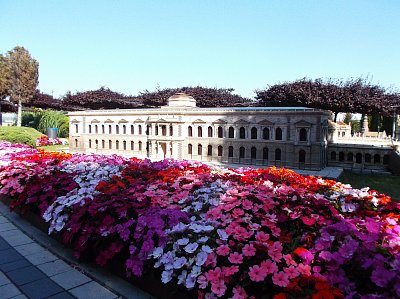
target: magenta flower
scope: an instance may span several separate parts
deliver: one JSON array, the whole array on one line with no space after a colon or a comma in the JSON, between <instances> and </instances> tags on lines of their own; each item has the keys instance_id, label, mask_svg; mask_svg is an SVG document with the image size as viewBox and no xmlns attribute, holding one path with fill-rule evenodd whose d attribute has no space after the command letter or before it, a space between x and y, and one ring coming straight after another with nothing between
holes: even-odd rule
<instances>
[{"instance_id":1,"label":"magenta flower","mask_svg":"<svg viewBox=\"0 0 400 299\"><path fill-rule=\"evenodd\" d=\"M257 282L263 281L267 275L267 273L264 268L261 267L257 265L256 265L249 268L249 276L252 281Z\"/></svg>"},{"instance_id":2,"label":"magenta flower","mask_svg":"<svg viewBox=\"0 0 400 299\"><path fill-rule=\"evenodd\" d=\"M285 287L288 286L289 282L289 277L286 273L281 271L281 272L276 273L272 276L272 280L274 284L281 287Z\"/></svg>"},{"instance_id":3,"label":"magenta flower","mask_svg":"<svg viewBox=\"0 0 400 299\"><path fill-rule=\"evenodd\" d=\"M243 261L243 256L237 252L233 252L235 253L231 253L228 258L229 261L234 264L241 264Z\"/></svg>"}]
</instances>

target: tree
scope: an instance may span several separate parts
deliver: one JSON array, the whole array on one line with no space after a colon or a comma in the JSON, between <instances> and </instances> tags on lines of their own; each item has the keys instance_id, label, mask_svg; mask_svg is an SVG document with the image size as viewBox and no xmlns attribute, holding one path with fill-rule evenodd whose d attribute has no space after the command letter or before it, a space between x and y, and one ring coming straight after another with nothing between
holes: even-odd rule
<instances>
[{"instance_id":1,"label":"tree","mask_svg":"<svg viewBox=\"0 0 400 299\"><path fill-rule=\"evenodd\" d=\"M26 103L34 96L38 83L38 62L32 58L29 52L25 48L17 46L12 50L7 53L6 62L10 70L10 89L9 94L12 101L18 104L17 126L21 126L22 110L22 103Z\"/></svg>"},{"instance_id":2,"label":"tree","mask_svg":"<svg viewBox=\"0 0 400 299\"><path fill-rule=\"evenodd\" d=\"M6 57L0 54L0 100L4 100L8 95L9 97L10 83L10 72Z\"/></svg>"}]
</instances>

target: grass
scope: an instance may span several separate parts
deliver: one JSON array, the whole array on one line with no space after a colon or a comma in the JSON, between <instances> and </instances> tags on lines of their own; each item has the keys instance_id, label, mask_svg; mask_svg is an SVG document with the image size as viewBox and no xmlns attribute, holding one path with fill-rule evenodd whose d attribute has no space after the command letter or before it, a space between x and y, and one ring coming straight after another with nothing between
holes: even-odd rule
<instances>
[{"instance_id":1,"label":"grass","mask_svg":"<svg viewBox=\"0 0 400 299\"><path fill-rule=\"evenodd\" d=\"M340 176L339 181L350 184L352 187L357 188L369 187L380 192L385 194L391 196L394 201L400 201L400 176L380 175L373 175L359 174L348 171L344 171L342 175Z\"/></svg>"},{"instance_id":2,"label":"grass","mask_svg":"<svg viewBox=\"0 0 400 299\"><path fill-rule=\"evenodd\" d=\"M59 151L61 151L69 148L69 146L68 145L64 145L60 144L62 145L52 145L37 147L37 149L39 149L50 152Z\"/></svg>"},{"instance_id":3,"label":"grass","mask_svg":"<svg viewBox=\"0 0 400 299\"><path fill-rule=\"evenodd\" d=\"M27 127L22 127L10 126L8 127L0 127L0 140L4 140L8 141L12 143L20 143L30 145L28 146L34 147L36 139L42 136L43 136L43 134L33 128Z\"/></svg>"}]
</instances>

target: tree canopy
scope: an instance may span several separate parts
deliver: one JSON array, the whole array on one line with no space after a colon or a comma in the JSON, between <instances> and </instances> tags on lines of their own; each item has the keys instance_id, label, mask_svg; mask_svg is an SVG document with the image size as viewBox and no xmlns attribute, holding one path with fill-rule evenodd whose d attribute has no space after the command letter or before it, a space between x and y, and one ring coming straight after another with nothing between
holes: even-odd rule
<instances>
[{"instance_id":1,"label":"tree canopy","mask_svg":"<svg viewBox=\"0 0 400 299\"><path fill-rule=\"evenodd\" d=\"M256 90L256 97L259 106L303 106L329 110L336 112L345 112L371 114L376 113L381 113L385 115L392 115L395 110L400 111L400 97L398 93L393 93L380 86L372 84L361 78L355 79L350 79L346 81L330 79L326 81L319 79L313 80L304 78L293 82L287 82L271 86L263 90Z\"/></svg>"},{"instance_id":2,"label":"tree canopy","mask_svg":"<svg viewBox=\"0 0 400 299\"><path fill-rule=\"evenodd\" d=\"M18 104L18 112L17 125L21 126L21 119L22 103L29 102L34 95L38 84L38 62L32 58L29 52L25 48L17 46L12 50L8 52L5 58L6 72L8 72L9 80L10 81L8 91L11 101Z\"/></svg>"}]
</instances>

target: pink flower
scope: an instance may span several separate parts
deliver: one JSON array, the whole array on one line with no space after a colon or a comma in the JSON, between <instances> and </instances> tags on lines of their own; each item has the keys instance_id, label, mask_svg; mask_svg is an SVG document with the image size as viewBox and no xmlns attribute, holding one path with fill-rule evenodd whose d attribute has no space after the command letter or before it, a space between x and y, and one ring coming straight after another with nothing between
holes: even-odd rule
<instances>
[{"instance_id":1,"label":"pink flower","mask_svg":"<svg viewBox=\"0 0 400 299\"><path fill-rule=\"evenodd\" d=\"M243 261L243 256L237 252L235 252L231 254L230 255L228 259L231 263L236 264L241 264Z\"/></svg>"},{"instance_id":2,"label":"pink flower","mask_svg":"<svg viewBox=\"0 0 400 299\"><path fill-rule=\"evenodd\" d=\"M283 255L284 260L285 258L286 263L288 266L292 265L296 266L297 265L296 260L295 262L290 254L285 254L287 255Z\"/></svg>"},{"instance_id":3,"label":"pink flower","mask_svg":"<svg viewBox=\"0 0 400 299\"><path fill-rule=\"evenodd\" d=\"M249 276L252 281L257 282L263 281L267 275L267 272L261 267L257 265L254 266L249 268Z\"/></svg>"},{"instance_id":4,"label":"pink flower","mask_svg":"<svg viewBox=\"0 0 400 299\"><path fill-rule=\"evenodd\" d=\"M268 274L270 274L274 273L278 271L278 268L276 264L270 260L266 260L266 261L261 262L260 266L263 270L264 271Z\"/></svg>"},{"instance_id":5,"label":"pink flower","mask_svg":"<svg viewBox=\"0 0 400 299\"><path fill-rule=\"evenodd\" d=\"M222 245L217 248L216 253L221 256L226 256L230 253L230 249L229 246L225 245Z\"/></svg>"},{"instance_id":6,"label":"pink flower","mask_svg":"<svg viewBox=\"0 0 400 299\"><path fill-rule=\"evenodd\" d=\"M311 274L311 267L308 265L304 265L303 263L299 263L301 264L298 264L297 269L299 273L306 276L310 276Z\"/></svg>"},{"instance_id":7,"label":"pink flower","mask_svg":"<svg viewBox=\"0 0 400 299\"><path fill-rule=\"evenodd\" d=\"M205 261L204 266L208 266L215 267L217 263L217 258L216 254L212 252L213 253L208 254L206 262Z\"/></svg>"},{"instance_id":8,"label":"pink flower","mask_svg":"<svg viewBox=\"0 0 400 299\"><path fill-rule=\"evenodd\" d=\"M269 234L267 234L261 231L262 232L258 232L255 237L257 241L263 243L267 242L269 238Z\"/></svg>"},{"instance_id":9,"label":"pink flower","mask_svg":"<svg viewBox=\"0 0 400 299\"><path fill-rule=\"evenodd\" d=\"M273 283L278 286L285 287L289 284L288 275L284 272L280 271L280 272L274 274L272 278Z\"/></svg>"},{"instance_id":10,"label":"pink flower","mask_svg":"<svg viewBox=\"0 0 400 299\"><path fill-rule=\"evenodd\" d=\"M225 293L227 288L222 279L217 283L212 283L211 286L211 291L216 295L219 297L222 297Z\"/></svg>"},{"instance_id":11,"label":"pink flower","mask_svg":"<svg viewBox=\"0 0 400 299\"><path fill-rule=\"evenodd\" d=\"M239 218L244 215L244 211L241 209L236 208L233 210L232 217L235 218Z\"/></svg>"},{"instance_id":12,"label":"pink flower","mask_svg":"<svg viewBox=\"0 0 400 299\"><path fill-rule=\"evenodd\" d=\"M249 257L254 256L256 254L256 250L254 246L251 244L247 244L243 247L242 251L244 256Z\"/></svg>"},{"instance_id":13,"label":"pink flower","mask_svg":"<svg viewBox=\"0 0 400 299\"><path fill-rule=\"evenodd\" d=\"M286 274L287 274L290 279L292 279L298 276L299 274L298 270L293 266L289 266L291 267L285 268L283 269Z\"/></svg>"},{"instance_id":14,"label":"pink flower","mask_svg":"<svg viewBox=\"0 0 400 299\"><path fill-rule=\"evenodd\" d=\"M279 262L281 260L282 256L281 252L277 251L268 251L268 253L272 259L273 260L276 262Z\"/></svg>"},{"instance_id":15,"label":"pink flower","mask_svg":"<svg viewBox=\"0 0 400 299\"><path fill-rule=\"evenodd\" d=\"M217 267L213 270L210 270L205 274L208 281L212 283L216 283L223 278L223 274L221 270L221 268Z\"/></svg>"},{"instance_id":16,"label":"pink flower","mask_svg":"<svg viewBox=\"0 0 400 299\"><path fill-rule=\"evenodd\" d=\"M244 288L240 286L237 286L233 288L233 294L232 299L246 299L247 297L247 295Z\"/></svg>"},{"instance_id":17,"label":"pink flower","mask_svg":"<svg viewBox=\"0 0 400 299\"><path fill-rule=\"evenodd\" d=\"M235 265L233 266L227 267L223 267L222 270L224 276L227 277L231 276L238 272L239 270L239 266Z\"/></svg>"},{"instance_id":18,"label":"pink flower","mask_svg":"<svg viewBox=\"0 0 400 299\"><path fill-rule=\"evenodd\" d=\"M242 203L242 205L243 209L248 210L249 210L253 207L253 203L249 200L244 200Z\"/></svg>"},{"instance_id":19,"label":"pink flower","mask_svg":"<svg viewBox=\"0 0 400 299\"><path fill-rule=\"evenodd\" d=\"M201 289L205 289L206 288L208 284L208 280L207 279L204 275L200 275L199 277L198 275L197 281L199 285L200 290Z\"/></svg>"}]
</instances>

